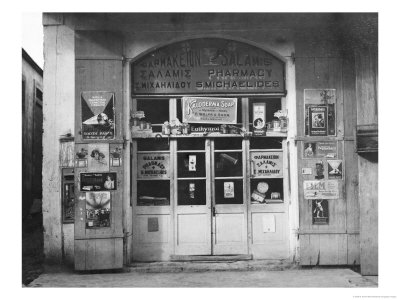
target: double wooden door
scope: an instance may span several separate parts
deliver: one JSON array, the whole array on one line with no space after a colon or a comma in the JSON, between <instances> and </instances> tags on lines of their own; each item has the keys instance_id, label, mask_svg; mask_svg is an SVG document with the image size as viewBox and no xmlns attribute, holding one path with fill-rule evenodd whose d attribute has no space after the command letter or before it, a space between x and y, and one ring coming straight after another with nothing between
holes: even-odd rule
<instances>
[{"instance_id":1,"label":"double wooden door","mask_svg":"<svg viewBox=\"0 0 400 300\"><path fill-rule=\"evenodd\" d=\"M189 138L187 139L178 139L176 145L176 152L175 169L177 173L174 184L176 188L174 198L176 202L174 211L175 227L175 254L182 255L219 255L248 254L247 239L247 211L245 182L244 178L246 163L244 140L240 138Z\"/></svg>"}]
</instances>

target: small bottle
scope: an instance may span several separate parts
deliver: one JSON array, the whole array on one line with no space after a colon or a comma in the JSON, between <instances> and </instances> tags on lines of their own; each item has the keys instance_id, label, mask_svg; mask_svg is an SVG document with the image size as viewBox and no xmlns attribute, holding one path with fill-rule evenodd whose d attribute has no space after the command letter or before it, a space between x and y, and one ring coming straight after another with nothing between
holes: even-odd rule
<instances>
[{"instance_id":1,"label":"small bottle","mask_svg":"<svg viewBox=\"0 0 400 300\"><path fill-rule=\"evenodd\" d=\"M165 121L162 127L162 131L164 135L170 135L171 133L171 127L168 121Z\"/></svg>"},{"instance_id":2,"label":"small bottle","mask_svg":"<svg viewBox=\"0 0 400 300\"><path fill-rule=\"evenodd\" d=\"M183 123L182 128L182 132L185 136L186 135L190 134L190 127L188 123Z\"/></svg>"}]
</instances>

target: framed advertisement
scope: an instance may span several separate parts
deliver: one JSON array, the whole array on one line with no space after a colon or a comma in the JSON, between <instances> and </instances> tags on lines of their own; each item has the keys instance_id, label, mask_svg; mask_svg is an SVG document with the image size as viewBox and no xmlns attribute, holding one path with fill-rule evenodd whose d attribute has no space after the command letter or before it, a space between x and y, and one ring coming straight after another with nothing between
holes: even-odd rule
<instances>
[{"instance_id":1,"label":"framed advertisement","mask_svg":"<svg viewBox=\"0 0 400 300\"><path fill-rule=\"evenodd\" d=\"M317 141L315 142L303 142L303 158L307 159L324 158L336 158L337 156L337 142L335 141Z\"/></svg>"},{"instance_id":2,"label":"framed advertisement","mask_svg":"<svg viewBox=\"0 0 400 300\"><path fill-rule=\"evenodd\" d=\"M253 135L256 136L260 136L265 135L266 131L266 103L253 103Z\"/></svg>"},{"instance_id":3,"label":"framed advertisement","mask_svg":"<svg viewBox=\"0 0 400 300\"><path fill-rule=\"evenodd\" d=\"M89 91L87 92L82 92L81 96L82 138L88 140L111 140L115 138L115 112L114 93L110 92L105 92Z\"/></svg>"},{"instance_id":4,"label":"framed advertisement","mask_svg":"<svg viewBox=\"0 0 400 300\"><path fill-rule=\"evenodd\" d=\"M85 200L86 200L86 228L110 227L111 221L111 197L110 192L87 192Z\"/></svg>"},{"instance_id":5,"label":"framed advertisement","mask_svg":"<svg viewBox=\"0 0 400 300\"><path fill-rule=\"evenodd\" d=\"M328 225L329 223L329 204L328 200L320 199L315 199L317 200L312 200L312 224L315 225Z\"/></svg>"},{"instance_id":6,"label":"framed advertisement","mask_svg":"<svg viewBox=\"0 0 400 300\"><path fill-rule=\"evenodd\" d=\"M326 120L325 118L327 136L336 136L336 89L304 89L304 113L305 135L310 137L311 122L309 114L309 108L312 107L318 107L316 106L326 107ZM314 134L315 136L319 134Z\"/></svg>"},{"instance_id":7,"label":"framed advertisement","mask_svg":"<svg viewBox=\"0 0 400 300\"><path fill-rule=\"evenodd\" d=\"M80 173L80 191L100 191L117 190L117 172L111 172L109 173Z\"/></svg>"},{"instance_id":8,"label":"framed advertisement","mask_svg":"<svg viewBox=\"0 0 400 300\"><path fill-rule=\"evenodd\" d=\"M308 108L309 110L308 118L309 122L309 135L312 136L326 136L328 135L327 124L327 110L328 110L327 106L311 106Z\"/></svg>"},{"instance_id":9,"label":"framed advertisement","mask_svg":"<svg viewBox=\"0 0 400 300\"><path fill-rule=\"evenodd\" d=\"M182 117L183 123L193 123L216 124L237 124L237 98L192 97L182 97Z\"/></svg>"},{"instance_id":10,"label":"framed advertisement","mask_svg":"<svg viewBox=\"0 0 400 300\"><path fill-rule=\"evenodd\" d=\"M98 143L96 144L88 144L88 171L93 172L105 172L109 171L109 144Z\"/></svg>"},{"instance_id":11,"label":"framed advertisement","mask_svg":"<svg viewBox=\"0 0 400 300\"><path fill-rule=\"evenodd\" d=\"M328 179L343 179L343 161L341 160L327 160L328 166Z\"/></svg>"}]
</instances>

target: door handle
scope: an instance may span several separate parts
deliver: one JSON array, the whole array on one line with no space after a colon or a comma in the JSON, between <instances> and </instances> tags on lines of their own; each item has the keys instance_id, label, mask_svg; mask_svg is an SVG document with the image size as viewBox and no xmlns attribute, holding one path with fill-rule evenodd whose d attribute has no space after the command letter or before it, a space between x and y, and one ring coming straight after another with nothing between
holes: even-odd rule
<instances>
[{"instance_id":1,"label":"door handle","mask_svg":"<svg viewBox=\"0 0 400 300\"><path fill-rule=\"evenodd\" d=\"M213 205L212 210L213 217L215 217L216 213L215 205L214 207Z\"/></svg>"}]
</instances>

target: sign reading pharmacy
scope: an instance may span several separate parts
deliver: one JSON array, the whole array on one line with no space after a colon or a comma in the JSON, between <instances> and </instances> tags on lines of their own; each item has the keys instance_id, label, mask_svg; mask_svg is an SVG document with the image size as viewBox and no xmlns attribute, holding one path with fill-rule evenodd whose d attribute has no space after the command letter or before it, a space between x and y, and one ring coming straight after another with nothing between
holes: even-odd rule
<instances>
[{"instance_id":1,"label":"sign reading pharmacy","mask_svg":"<svg viewBox=\"0 0 400 300\"><path fill-rule=\"evenodd\" d=\"M255 152L251 152L251 157L252 177L260 177L279 178L283 178L283 161L282 152L276 151L259 151Z\"/></svg>"},{"instance_id":2,"label":"sign reading pharmacy","mask_svg":"<svg viewBox=\"0 0 400 300\"><path fill-rule=\"evenodd\" d=\"M153 178L166 179L170 178L170 158L169 154L151 153L147 153L145 154L138 154L138 163L137 172L138 178Z\"/></svg>"},{"instance_id":3,"label":"sign reading pharmacy","mask_svg":"<svg viewBox=\"0 0 400 300\"><path fill-rule=\"evenodd\" d=\"M155 94L216 93L230 92L235 93L285 93L284 70L284 63L276 57L261 49L251 45L236 41L216 38L198 38L184 41L168 45L157 49L134 62L132 66L132 91L134 95L147 94Z\"/></svg>"},{"instance_id":4,"label":"sign reading pharmacy","mask_svg":"<svg viewBox=\"0 0 400 300\"><path fill-rule=\"evenodd\" d=\"M182 119L184 123L198 123L221 124L237 124L237 98L218 98L196 97L182 97Z\"/></svg>"}]
</instances>

